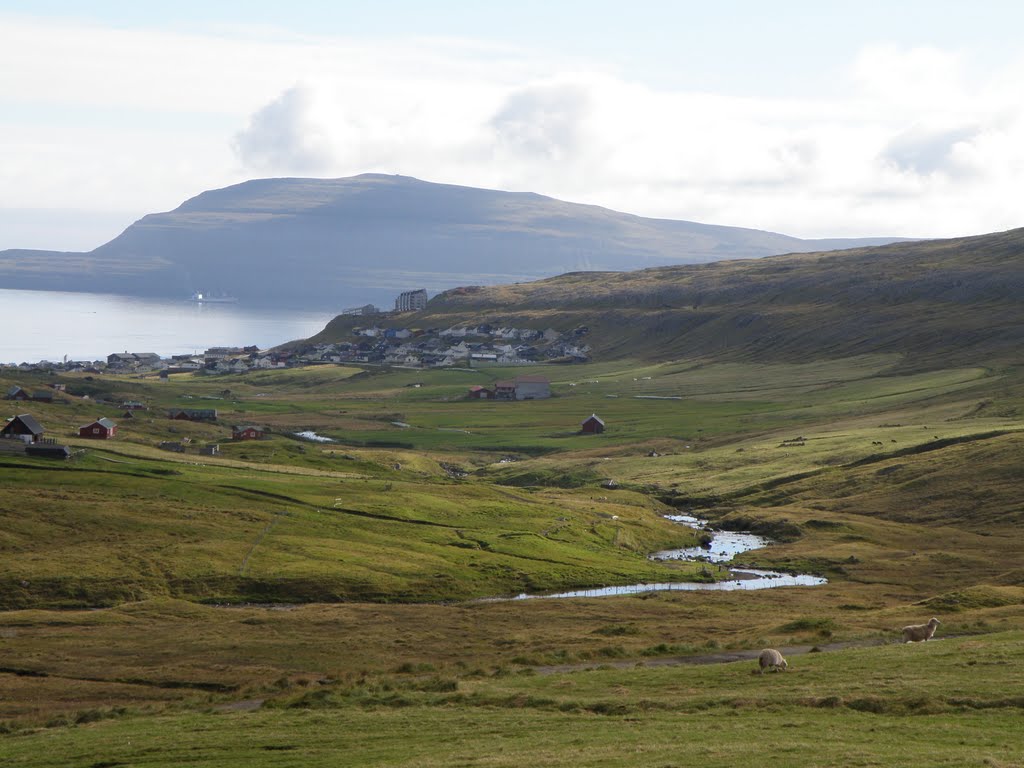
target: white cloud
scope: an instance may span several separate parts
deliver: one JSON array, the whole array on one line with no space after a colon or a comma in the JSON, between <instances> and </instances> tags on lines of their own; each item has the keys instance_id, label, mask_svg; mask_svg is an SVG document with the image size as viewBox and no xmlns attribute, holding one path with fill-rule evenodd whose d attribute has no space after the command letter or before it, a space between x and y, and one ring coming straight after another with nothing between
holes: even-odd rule
<instances>
[{"instance_id":1,"label":"white cloud","mask_svg":"<svg viewBox=\"0 0 1024 768\"><path fill-rule=\"evenodd\" d=\"M343 176L372 171L405 174L436 181L531 191L636 213L769 229L802 236L949 235L988 231L1024 224L1016 208L1016 182L1024 172L1024 112L1015 84L1024 67L1018 61L998 71L973 72L966 54L930 48L866 47L831 92L790 99L742 97L655 88L575 61L462 40L393 40L373 44L333 38L299 38L266 31L216 36L45 24L27 18L1 17L9 34L0 53L0 105L18 105L19 121L0 123L0 142L12 154L0 166L0 206L163 210L203 190L260 175Z\"/></svg>"}]
</instances>

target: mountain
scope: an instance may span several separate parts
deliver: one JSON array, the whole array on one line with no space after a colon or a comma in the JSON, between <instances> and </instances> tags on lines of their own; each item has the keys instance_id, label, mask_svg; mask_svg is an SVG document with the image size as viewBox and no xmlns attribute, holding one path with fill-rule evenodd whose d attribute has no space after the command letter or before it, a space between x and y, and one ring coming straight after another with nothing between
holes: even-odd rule
<instances>
[{"instance_id":1,"label":"mountain","mask_svg":"<svg viewBox=\"0 0 1024 768\"><path fill-rule=\"evenodd\" d=\"M113 240L87 253L20 250L0 251L0 280L9 288L106 292L152 297L183 298L195 291L229 293L251 304L334 308L373 301L388 307L397 291L423 287L432 293L458 285L508 283L582 270L628 270L666 264L694 263L882 244L896 239L806 240L758 230L634 216L595 206L570 203L531 193L513 193L426 182L407 177L368 174L335 180L291 178L255 180L197 195L171 212L146 215Z\"/></svg>"},{"instance_id":2,"label":"mountain","mask_svg":"<svg viewBox=\"0 0 1024 768\"><path fill-rule=\"evenodd\" d=\"M480 324L566 331L586 327L586 340L596 359L632 358L669 359L692 357L797 361L872 353L900 353L913 365L949 364L991 360L1019 363L1024 335L1024 228L967 238L897 243L878 247L619 272L577 272L530 283L452 289L433 298L424 312L389 321L410 327L435 328ZM361 318L338 317L311 341L340 341Z\"/></svg>"}]
</instances>

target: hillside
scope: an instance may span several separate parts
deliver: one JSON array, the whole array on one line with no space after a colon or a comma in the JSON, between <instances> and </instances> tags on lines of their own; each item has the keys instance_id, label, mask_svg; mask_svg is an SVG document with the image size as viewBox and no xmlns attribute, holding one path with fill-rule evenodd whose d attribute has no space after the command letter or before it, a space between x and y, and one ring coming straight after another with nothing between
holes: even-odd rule
<instances>
[{"instance_id":1,"label":"hillside","mask_svg":"<svg viewBox=\"0 0 1024 768\"><path fill-rule=\"evenodd\" d=\"M465 283L491 284L530 280L577 270L628 270L665 264L694 263L879 244L894 239L806 240L758 230L634 216L595 206L570 203L531 193L514 193L430 183L407 177L368 174L344 179L261 179L202 193L170 212L146 215L113 240L87 253L16 250L0 251L0 277L9 288L106 292L181 299L196 291L229 293L248 303L272 306L336 307L374 302L388 307L398 291L425 286L431 293Z\"/></svg>"},{"instance_id":2,"label":"hillside","mask_svg":"<svg viewBox=\"0 0 1024 768\"><path fill-rule=\"evenodd\" d=\"M480 323L565 331L586 326L593 359L636 358L662 360L699 356L786 361L877 353L899 353L939 365L986 359L1015 360L1024 337L1024 228L979 237L892 244L880 247L648 269L630 272L574 273L530 283L452 289L432 299L424 313L401 316L400 323L409 327L438 328ZM339 317L311 342L344 339L356 319Z\"/></svg>"}]
</instances>

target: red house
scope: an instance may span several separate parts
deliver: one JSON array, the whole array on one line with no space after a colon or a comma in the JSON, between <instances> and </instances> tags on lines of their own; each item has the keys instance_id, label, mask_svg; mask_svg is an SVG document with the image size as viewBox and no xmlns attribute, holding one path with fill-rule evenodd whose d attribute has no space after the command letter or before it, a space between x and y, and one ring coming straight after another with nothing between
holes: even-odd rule
<instances>
[{"instance_id":1,"label":"red house","mask_svg":"<svg viewBox=\"0 0 1024 768\"><path fill-rule=\"evenodd\" d=\"M592 414L592 416L583 421L581 425L581 432L585 434L599 434L605 432L605 422L595 414Z\"/></svg>"},{"instance_id":2,"label":"red house","mask_svg":"<svg viewBox=\"0 0 1024 768\"><path fill-rule=\"evenodd\" d=\"M468 396L472 399L494 399L495 394L494 391L479 385L474 385L469 388Z\"/></svg>"},{"instance_id":3,"label":"red house","mask_svg":"<svg viewBox=\"0 0 1024 768\"><path fill-rule=\"evenodd\" d=\"M265 428L256 426L246 425L248 426L236 426L232 427L232 440L250 440L261 439L265 437L266 432Z\"/></svg>"},{"instance_id":4,"label":"red house","mask_svg":"<svg viewBox=\"0 0 1024 768\"><path fill-rule=\"evenodd\" d=\"M116 424L109 419L104 417L97 420L79 429L79 437L83 438L98 439L106 439L113 438L116 434Z\"/></svg>"}]
</instances>

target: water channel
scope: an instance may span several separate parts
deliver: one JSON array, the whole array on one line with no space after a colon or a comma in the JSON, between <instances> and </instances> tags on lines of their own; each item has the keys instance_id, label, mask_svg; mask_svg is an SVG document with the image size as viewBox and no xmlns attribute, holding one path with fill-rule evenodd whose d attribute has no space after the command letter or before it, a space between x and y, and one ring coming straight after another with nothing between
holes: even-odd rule
<instances>
[{"instance_id":1,"label":"water channel","mask_svg":"<svg viewBox=\"0 0 1024 768\"><path fill-rule=\"evenodd\" d=\"M513 600L618 596L660 591L718 591L757 590L789 586L816 586L828 583L824 578L805 574L791 575L771 571L742 568L729 568L730 579L708 583L700 582L676 582L628 585L581 589L553 594L532 594L524 593L508 599ZM661 561L668 560L702 561L717 564L727 563L740 553L765 547L771 543L770 539L750 533L714 531L709 545L654 552L649 559ZM667 515L667 519L698 530L706 530L707 521L689 515Z\"/></svg>"}]
</instances>

